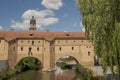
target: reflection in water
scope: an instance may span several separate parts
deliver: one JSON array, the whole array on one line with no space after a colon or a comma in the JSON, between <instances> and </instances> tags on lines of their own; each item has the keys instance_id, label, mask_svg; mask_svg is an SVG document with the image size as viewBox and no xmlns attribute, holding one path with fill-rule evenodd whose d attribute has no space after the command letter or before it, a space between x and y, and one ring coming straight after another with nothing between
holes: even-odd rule
<instances>
[{"instance_id":1,"label":"reflection in water","mask_svg":"<svg viewBox=\"0 0 120 80\"><path fill-rule=\"evenodd\" d=\"M58 70L54 72L49 72L35 71L30 71L24 72L13 77L8 80L76 80L75 77L74 71L72 70L63 70L65 71L61 70ZM78 80L80 80L79 78Z\"/></svg>"},{"instance_id":2,"label":"reflection in water","mask_svg":"<svg viewBox=\"0 0 120 80\"><path fill-rule=\"evenodd\" d=\"M13 77L7 80L55 80L55 76L54 72L48 72L34 71L26 71L28 72L24 72Z\"/></svg>"}]
</instances>

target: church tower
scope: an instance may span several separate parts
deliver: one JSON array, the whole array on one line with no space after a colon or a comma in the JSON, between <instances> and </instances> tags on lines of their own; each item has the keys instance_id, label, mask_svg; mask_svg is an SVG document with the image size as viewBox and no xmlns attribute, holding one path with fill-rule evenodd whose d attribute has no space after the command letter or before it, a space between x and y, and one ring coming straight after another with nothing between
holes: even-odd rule
<instances>
[{"instance_id":1,"label":"church tower","mask_svg":"<svg viewBox=\"0 0 120 80\"><path fill-rule=\"evenodd\" d=\"M32 16L32 19L30 21L30 26L29 31L35 31L36 29L36 19L35 21L34 16Z\"/></svg>"}]
</instances>

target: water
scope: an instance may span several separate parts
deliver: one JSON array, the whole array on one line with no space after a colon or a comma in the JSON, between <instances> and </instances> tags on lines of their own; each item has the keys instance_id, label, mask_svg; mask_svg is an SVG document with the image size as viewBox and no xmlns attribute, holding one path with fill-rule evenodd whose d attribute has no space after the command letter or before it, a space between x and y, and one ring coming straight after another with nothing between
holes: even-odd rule
<instances>
[{"instance_id":1,"label":"water","mask_svg":"<svg viewBox=\"0 0 120 80\"><path fill-rule=\"evenodd\" d=\"M7 79L10 80L76 80L75 77L76 77L73 70L66 70L60 71L61 70L53 72L49 72L35 71L29 71L21 73L12 77L13 78ZM76 79L79 80L81 79Z\"/></svg>"}]
</instances>

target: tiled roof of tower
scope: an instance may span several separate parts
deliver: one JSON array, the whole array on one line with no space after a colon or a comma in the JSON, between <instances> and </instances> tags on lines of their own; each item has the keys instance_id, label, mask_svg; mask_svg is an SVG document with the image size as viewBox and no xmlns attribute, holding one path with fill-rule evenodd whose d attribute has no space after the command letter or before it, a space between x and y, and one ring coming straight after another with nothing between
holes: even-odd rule
<instances>
[{"instance_id":1,"label":"tiled roof of tower","mask_svg":"<svg viewBox=\"0 0 120 80\"><path fill-rule=\"evenodd\" d=\"M9 41L19 38L43 38L49 41L50 41L56 38L72 38L70 39L75 38L79 38L77 39L82 38L84 39L85 37L85 33L83 32L36 32L38 31L34 32L23 32L9 31L0 31L0 38L4 38L5 40Z\"/></svg>"}]
</instances>

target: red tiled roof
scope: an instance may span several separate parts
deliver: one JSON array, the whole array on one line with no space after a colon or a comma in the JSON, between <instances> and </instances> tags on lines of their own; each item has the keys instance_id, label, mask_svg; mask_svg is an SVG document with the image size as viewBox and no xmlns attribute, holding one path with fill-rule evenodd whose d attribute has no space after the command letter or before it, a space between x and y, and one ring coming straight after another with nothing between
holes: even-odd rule
<instances>
[{"instance_id":1,"label":"red tiled roof","mask_svg":"<svg viewBox=\"0 0 120 80\"><path fill-rule=\"evenodd\" d=\"M22 32L8 31L0 31L0 38L4 38L5 40L10 41L17 38L43 38L49 41L50 41L56 38L72 38L70 39L75 38L85 38L85 33L83 32L36 32L38 31L34 32Z\"/></svg>"}]
</instances>

